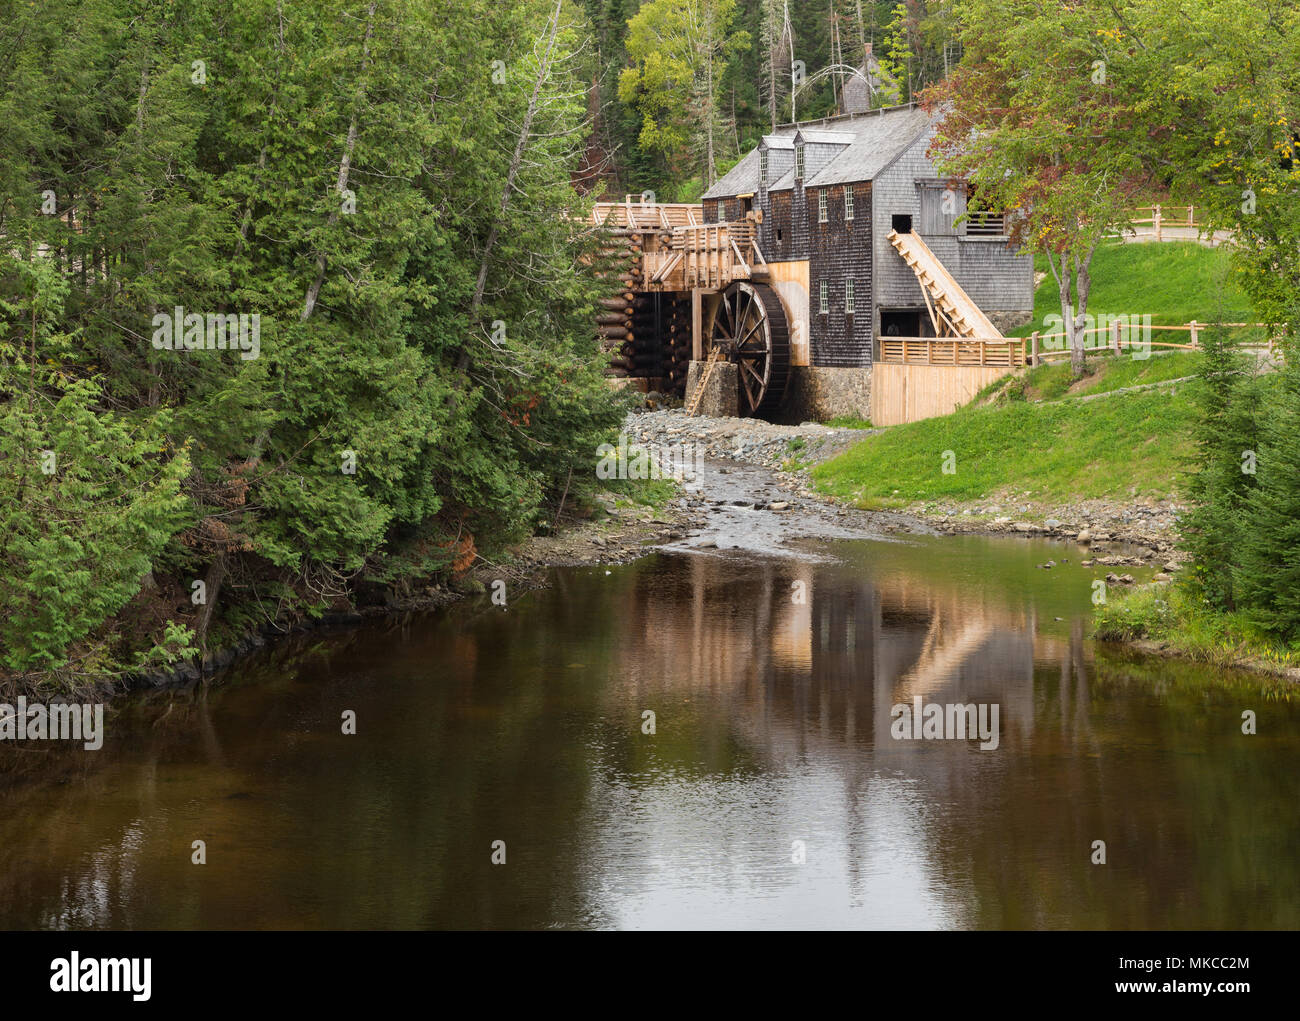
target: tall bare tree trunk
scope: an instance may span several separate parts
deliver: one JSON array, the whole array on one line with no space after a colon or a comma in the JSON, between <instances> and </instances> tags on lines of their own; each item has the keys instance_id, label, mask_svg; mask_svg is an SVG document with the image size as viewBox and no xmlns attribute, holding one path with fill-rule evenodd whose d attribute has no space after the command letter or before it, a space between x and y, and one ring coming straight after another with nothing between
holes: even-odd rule
<instances>
[{"instance_id":1,"label":"tall bare tree trunk","mask_svg":"<svg viewBox=\"0 0 1300 1021\"><path fill-rule=\"evenodd\" d=\"M711 187L715 178L714 143L714 126L716 117L713 82L713 68L712 35L710 26L708 37L709 49L706 62L706 86L705 109L707 146L705 187Z\"/></svg>"},{"instance_id":2,"label":"tall bare tree trunk","mask_svg":"<svg viewBox=\"0 0 1300 1021\"><path fill-rule=\"evenodd\" d=\"M527 145L531 137L532 125L539 108L542 88L549 75L563 0L557 0L556 6L548 22L548 35L546 48L534 82L532 91L498 203L498 213L485 241L470 308L470 319L474 318L482 304L492 255L499 233L501 224L508 209ZM467 345L462 350L457 363L457 370L462 373L469 369L470 353Z\"/></svg>"},{"instance_id":3,"label":"tall bare tree trunk","mask_svg":"<svg viewBox=\"0 0 1300 1021\"><path fill-rule=\"evenodd\" d=\"M373 31L376 0L371 0L368 10L366 29L363 45L363 57L359 79L357 99L354 104L338 173L336 189L340 195L346 190L349 178L350 167L356 143L358 127L358 111L364 90L364 76L370 61L370 47ZM313 312L325 275L327 259L326 253L322 250L318 255L316 276L308 290L300 321L307 321ZM338 222L339 206L337 202L328 219L328 224L331 228Z\"/></svg>"}]
</instances>

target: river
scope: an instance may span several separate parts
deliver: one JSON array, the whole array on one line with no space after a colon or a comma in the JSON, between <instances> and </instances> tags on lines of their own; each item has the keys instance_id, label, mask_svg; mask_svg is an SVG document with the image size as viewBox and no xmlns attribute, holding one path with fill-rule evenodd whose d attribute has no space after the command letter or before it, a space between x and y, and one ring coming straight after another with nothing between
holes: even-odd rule
<instances>
[{"instance_id":1,"label":"river","mask_svg":"<svg viewBox=\"0 0 1300 1021\"><path fill-rule=\"evenodd\" d=\"M912 536L823 542L800 558L729 550L657 553L625 566L555 569L549 587L509 598L289 641L242 662L212 686L137 695L111 705L104 748L0 747L0 924L7 928L742 928L1300 928L1299 706L1254 678L1099 647L1085 638L1095 572L1078 567L1079 548L1046 540ZM974 739L920 740L893 737L894 705L996 704L998 747ZM1258 734L1242 734L1242 711L1256 712ZM344 712L356 713L356 735L343 734ZM200 839L207 863L191 862Z\"/></svg>"}]
</instances>

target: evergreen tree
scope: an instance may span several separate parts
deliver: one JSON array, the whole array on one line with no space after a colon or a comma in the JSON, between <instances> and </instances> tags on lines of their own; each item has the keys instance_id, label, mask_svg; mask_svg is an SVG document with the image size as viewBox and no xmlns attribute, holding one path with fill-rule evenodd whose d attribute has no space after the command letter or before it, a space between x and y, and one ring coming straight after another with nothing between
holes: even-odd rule
<instances>
[{"instance_id":1,"label":"evergreen tree","mask_svg":"<svg viewBox=\"0 0 1300 1021\"><path fill-rule=\"evenodd\" d=\"M1232 610L1237 604L1234 567L1243 537L1242 507L1255 484L1258 446L1256 419L1257 388L1252 374L1254 360L1241 352L1227 330L1212 327L1203 334L1204 355L1199 369L1200 385L1195 394L1199 407L1195 437L1195 449L1187 492L1191 507L1180 520L1182 547L1192 555L1192 568L1186 577L1206 603L1217 610Z\"/></svg>"},{"instance_id":2,"label":"evergreen tree","mask_svg":"<svg viewBox=\"0 0 1300 1021\"><path fill-rule=\"evenodd\" d=\"M1294 354L1296 338L1293 334L1276 401L1270 402L1262 446L1257 458L1257 483L1241 502L1241 517L1234 530L1240 547L1231 551L1236 594L1243 610L1269 632L1292 644L1300 640L1300 445L1295 441L1300 432L1300 367Z\"/></svg>"}]
</instances>

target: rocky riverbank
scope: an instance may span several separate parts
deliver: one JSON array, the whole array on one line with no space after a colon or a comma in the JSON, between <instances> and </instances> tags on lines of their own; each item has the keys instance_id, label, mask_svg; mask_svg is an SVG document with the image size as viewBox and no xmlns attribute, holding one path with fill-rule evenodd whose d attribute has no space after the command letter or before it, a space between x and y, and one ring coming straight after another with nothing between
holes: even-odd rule
<instances>
[{"instance_id":1,"label":"rocky riverbank","mask_svg":"<svg viewBox=\"0 0 1300 1021\"><path fill-rule=\"evenodd\" d=\"M909 530L922 525L941 533L1002 534L1072 539L1092 547L1095 562L1105 566L1154 565L1166 571L1176 570L1182 558L1175 546L1177 517L1184 507L1172 501L1134 500L1084 500L1058 505L1028 500L1011 492L978 501L942 501L906 506L896 511L867 512L876 528L892 514ZM881 431L871 429L837 428L811 422L789 427L751 419L688 417L680 410L642 412L628 417L627 430L632 441L671 448L690 444L708 459L749 465L776 473L780 486L801 500L840 506L830 497L815 490L808 469ZM1108 548L1111 543L1129 546L1122 554Z\"/></svg>"}]
</instances>

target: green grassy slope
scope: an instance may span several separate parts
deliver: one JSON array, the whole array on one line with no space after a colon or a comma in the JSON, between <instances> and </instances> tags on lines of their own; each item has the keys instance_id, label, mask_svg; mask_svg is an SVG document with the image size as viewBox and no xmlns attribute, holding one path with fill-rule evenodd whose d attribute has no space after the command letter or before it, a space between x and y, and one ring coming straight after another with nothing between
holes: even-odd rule
<instances>
[{"instance_id":1,"label":"green grassy slope","mask_svg":"<svg viewBox=\"0 0 1300 1021\"><path fill-rule=\"evenodd\" d=\"M893 428L869 438L812 471L818 487L844 501L872 507L908 505L917 501L978 499L1011 488L1036 500L1055 501L1100 497L1167 496L1175 492L1174 479L1189 448L1189 435L1194 416L1185 385L1139 393L1115 395L1091 401L1067 400L1050 403L1011 402L1000 406L963 408L953 414ZM955 473L943 474L945 450L955 454Z\"/></svg>"},{"instance_id":2,"label":"green grassy slope","mask_svg":"<svg viewBox=\"0 0 1300 1021\"><path fill-rule=\"evenodd\" d=\"M1212 249L1192 242L1132 244L1109 244L1097 250L1091 265L1092 282L1087 311L1090 315L1151 315L1154 325L1180 325L1194 319L1199 322L1246 322L1253 318L1249 300L1236 282L1227 248ZM1044 320L1047 315L1061 315L1056 285L1042 256L1035 259L1035 272L1048 274L1036 290L1033 321L1009 335L1028 337L1033 330L1045 331ZM1171 334L1154 339L1170 339Z\"/></svg>"}]
</instances>

